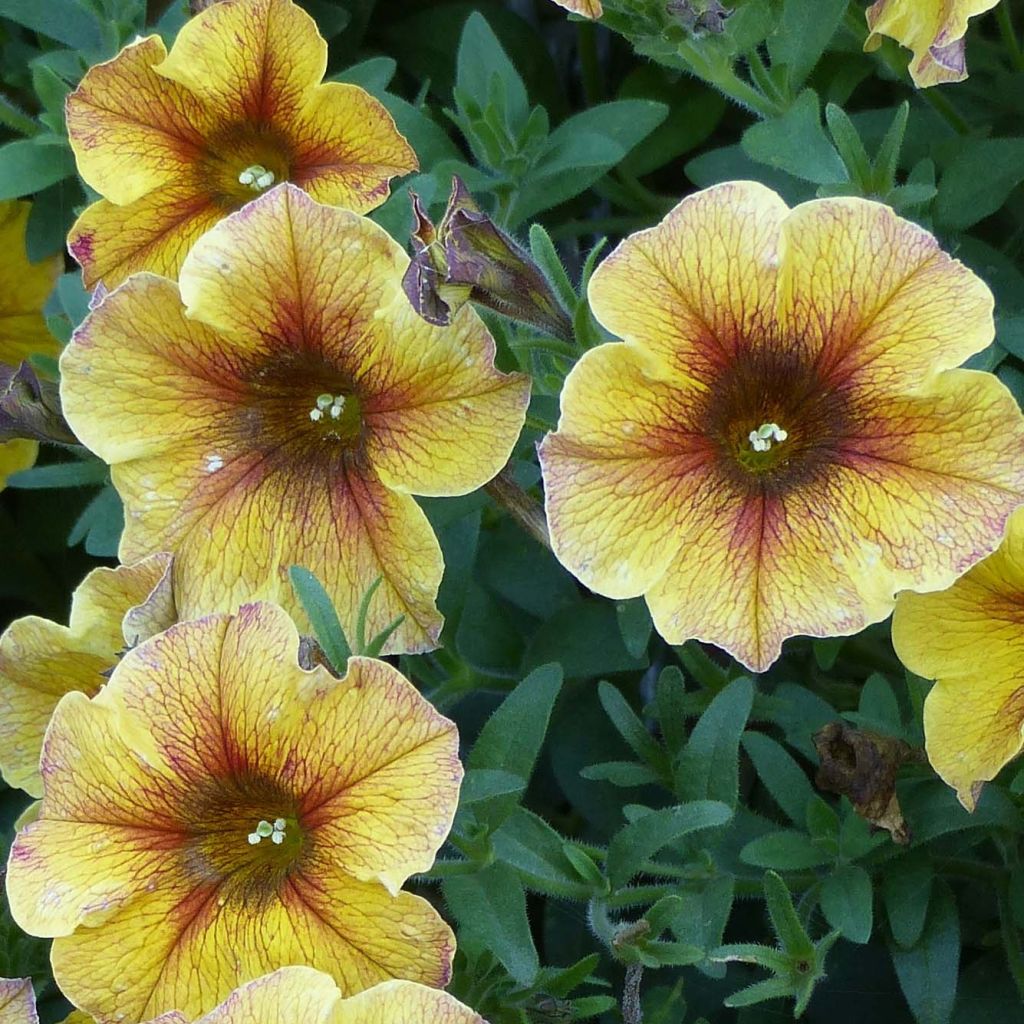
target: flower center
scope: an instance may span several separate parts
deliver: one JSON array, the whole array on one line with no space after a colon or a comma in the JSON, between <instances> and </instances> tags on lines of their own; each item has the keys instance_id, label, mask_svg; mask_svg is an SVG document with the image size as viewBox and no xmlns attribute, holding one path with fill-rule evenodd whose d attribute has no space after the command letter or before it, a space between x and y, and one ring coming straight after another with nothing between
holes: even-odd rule
<instances>
[{"instance_id":1,"label":"flower center","mask_svg":"<svg viewBox=\"0 0 1024 1024\"><path fill-rule=\"evenodd\" d=\"M275 182L275 174L260 164L255 164L247 167L239 174L238 179L239 183L257 192L262 191L272 186Z\"/></svg>"},{"instance_id":2,"label":"flower center","mask_svg":"<svg viewBox=\"0 0 1024 1024\"><path fill-rule=\"evenodd\" d=\"M742 489L779 493L808 482L824 472L836 457L838 443L850 427L851 410L846 398L821 376L813 359L799 343L762 337L742 348L729 364L719 368L707 394L707 403L701 414L703 432L716 451L722 471Z\"/></svg>"},{"instance_id":3,"label":"flower center","mask_svg":"<svg viewBox=\"0 0 1024 1024\"><path fill-rule=\"evenodd\" d=\"M326 440L350 442L358 438L361 431L361 404L357 395L352 392L339 391L319 393L307 411L308 419L317 427L317 434Z\"/></svg>"}]
</instances>

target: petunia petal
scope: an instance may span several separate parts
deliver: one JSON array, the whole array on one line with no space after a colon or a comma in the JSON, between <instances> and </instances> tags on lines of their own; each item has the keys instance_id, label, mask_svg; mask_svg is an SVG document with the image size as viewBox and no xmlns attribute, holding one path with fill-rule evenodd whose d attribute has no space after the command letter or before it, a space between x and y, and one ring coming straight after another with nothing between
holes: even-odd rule
<instances>
[{"instance_id":1,"label":"petunia petal","mask_svg":"<svg viewBox=\"0 0 1024 1024\"><path fill-rule=\"evenodd\" d=\"M102 283L107 289L113 289L139 270L174 278L194 242L222 217L223 213L201 192L183 185L170 185L121 207L102 198L85 209L72 227L68 239L68 250L82 268L84 285L91 289Z\"/></svg>"},{"instance_id":2,"label":"petunia petal","mask_svg":"<svg viewBox=\"0 0 1024 1024\"><path fill-rule=\"evenodd\" d=\"M286 123L300 111L307 92L321 81L327 65L327 44L319 34L315 21L292 0L228 0L212 5L183 25L169 54L156 69L159 74L192 90L223 122Z\"/></svg>"},{"instance_id":3,"label":"petunia petal","mask_svg":"<svg viewBox=\"0 0 1024 1024\"><path fill-rule=\"evenodd\" d=\"M627 237L599 267L589 282L588 297L595 316L610 332L655 354L689 376L703 377L729 359L746 337L773 330L781 225L789 210L774 192L755 182L732 182L710 188L685 199L655 227Z\"/></svg>"},{"instance_id":4,"label":"petunia petal","mask_svg":"<svg viewBox=\"0 0 1024 1024\"><path fill-rule=\"evenodd\" d=\"M215 886L194 891L161 887L137 899L129 910L105 919L101 928L85 927L54 942L52 958L54 975L64 994L106 1023L123 1013L128 1020L146 1020L169 1007L179 1007L191 1020L207 1011L239 985L288 964L302 964L330 973L345 994L357 992L398 975L429 985L446 985L455 943L451 932L427 901L404 892L394 899L382 885L359 882L319 858L289 880L282 898L268 903L225 898Z\"/></svg>"},{"instance_id":5,"label":"petunia petal","mask_svg":"<svg viewBox=\"0 0 1024 1024\"><path fill-rule=\"evenodd\" d=\"M34 989L30 978L12 979L0 978L0 1024L38 1024L38 1017Z\"/></svg>"},{"instance_id":6,"label":"petunia petal","mask_svg":"<svg viewBox=\"0 0 1024 1024\"><path fill-rule=\"evenodd\" d=\"M203 1017L199 1024L268 1024L291 1019L307 1024L326 1024L331 1021L341 994L336 984L329 975L306 966L289 966L242 985L215 1009Z\"/></svg>"},{"instance_id":7,"label":"petunia petal","mask_svg":"<svg viewBox=\"0 0 1024 1024\"><path fill-rule=\"evenodd\" d=\"M893 640L898 656L912 672L937 681L925 700L924 719L927 757L940 776L955 789L962 804L973 811L983 783L994 778L1004 765L1024 749L1024 694L1020 670L1024 649L1024 616L1020 613L1024 596L1024 512L1014 513L1001 548L944 591L925 594L901 593L893 618Z\"/></svg>"},{"instance_id":8,"label":"petunia petal","mask_svg":"<svg viewBox=\"0 0 1024 1024\"><path fill-rule=\"evenodd\" d=\"M68 134L80 173L87 183L115 204L128 204L155 190L160 191L184 177L192 178L194 162L203 150L205 134L212 122L200 97L205 94L201 88L194 92L159 75L155 69L168 55L160 36L154 35L132 42L112 59L92 67L67 102Z\"/></svg>"},{"instance_id":9,"label":"petunia petal","mask_svg":"<svg viewBox=\"0 0 1024 1024\"><path fill-rule=\"evenodd\" d=\"M402 298L371 329L358 345L359 374L372 396L363 407L368 433L366 444L368 458L388 487L417 494L446 496L467 493L491 479L508 460L523 424L530 395L530 379L522 374L503 374L494 369L495 343L475 311L466 306L446 329L430 325L417 314Z\"/></svg>"},{"instance_id":10,"label":"petunia petal","mask_svg":"<svg viewBox=\"0 0 1024 1024\"><path fill-rule=\"evenodd\" d=\"M243 355L203 324L184 315L176 286L167 279L145 273L136 276L105 298L80 327L61 358L61 396L64 413L79 439L110 464L161 452L190 440L209 436L210 452L216 452L236 436L229 413L239 386L230 375Z\"/></svg>"},{"instance_id":11,"label":"petunia petal","mask_svg":"<svg viewBox=\"0 0 1024 1024\"><path fill-rule=\"evenodd\" d=\"M780 272L779 313L783 337L796 339L816 356L823 378L841 384L874 387L914 387L927 376L958 365L993 341L993 297L988 287L967 268L943 252L932 234L895 214L888 206L862 199L842 198L805 203L793 210L783 224L783 260Z\"/></svg>"},{"instance_id":12,"label":"petunia petal","mask_svg":"<svg viewBox=\"0 0 1024 1024\"><path fill-rule=\"evenodd\" d=\"M338 1007L331 1024L392 1024L396 1021L406 1021L410 1024L485 1024L484 1019L447 993L406 981L389 981L381 984L343 1001Z\"/></svg>"},{"instance_id":13,"label":"petunia petal","mask_svg":"<svg viewBox=\"0 0 1024 1024\"><path fill-rule=\"evenodd\" d=\"M317 201L363 213L378 207L389 195L389 179L409 173L419 168L415 152L396 128L393 118L384 106L362 88L347 83L329 82L318 86L312 91L305 105L289 126L292 154L290 180L301 187Z\"/></svg>"},{"instance_id":14,"label":"petunia petal","mask_svg":"<svg viewBox=\"0 0 1024 1024\"><path fill-rule=\"evenodd\" d=\"M605 345L587 352L567 380L561 396L562 413L558 433L547 435L540 449L545 485L547 516L556 556L591 589L613 598L634 597L646 591L668 567L681 543L690 543L680 531L682 511L706 477L707 442L693 427L692 400L699 389L630 345Z\"/></svg>"},{"instance_id":15,"label":"petunia petal","mask_svg":"<svg viewBox=\"0 0 1024 1024\"><path fill-rule=\"evenodd\" d=\"M125 644L122 625L127 614L137 608L144 610L169 569L169 557L160 553L135 565L93 570L74 592L69 627L35 616L18 619L0 636L0 769L6 782L37 797L43 794L38 768L44 733L58 701L65 693L78 690L91 697L99 691ZM173 602L161 601L146 626L155 632L173 623ZM144 614L136 611L135 640L144 639L140 632Z\"/></svg>"},{"instance_id":16,"label":"petunia petal","mask_svg":"<svg viewBox=\"0 0 1024 1024\"><path fill-rule=\"evenodd\" d=\"M593 19L601 17L603 10L601 0L553 0L556 4L564 9L576 14Z\"/></svg>"}]
</instances>

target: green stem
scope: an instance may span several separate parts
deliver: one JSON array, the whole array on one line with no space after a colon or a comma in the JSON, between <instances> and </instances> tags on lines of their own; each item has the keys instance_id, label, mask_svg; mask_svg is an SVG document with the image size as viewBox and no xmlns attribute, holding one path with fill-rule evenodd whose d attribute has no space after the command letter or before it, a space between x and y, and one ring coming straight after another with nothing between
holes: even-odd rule
<instances>
[{"instance_id":1,"label":"green stem","mask_svg":"<svg viewBox=\"0 0 1024 1024\"><path fill-rule=\"evenodd\" d=\"M507 465L488 483L484 485L484 490L501 506L512 515L528 533L543 546L550 549L551 544L544 510L539 502L519 486L514 479L510 469Z\"/></svg>"},{"instance_id":2,"label":"green stem","mask_svg":"<svg viewBox=\"0 0 1024 1024\"><path fill-rule=\"evenodd\" d=\"M1021 999L1024 1000L1024 953L1022 949L1020 931L1015 922L1007 883L1003 881L998 887L998 901L1002 938L1008 967Z\"/></svg>"},{"instance_id":3,"label":"green stem","mask_svg":"<svg viewBox=\"0 0 1024 1024\"><path fill-rule=\"evenodd\" d=\"M950 101L939 90L938 86L921 90L921 94L933 109L942 116L958 135L966 135L970 133L971 127L968 121L958 112Z\"/></svg>"},{"instance_id":4,"label":"green stem","mask_svg":"<svg viewBox=\"0 0 1024 1024\"><path fill-rule=\"evenodd\" d=\"M593 22L582 21L577 24L577 44L580 61L582 82L585 100L588 106L596 105L603 101L604 90L600 64L597 51L597 27Z\"/></svg>"},{"instance_id":5,"label":"green stem","mask_svg":"<svg viewBox=\"0 0 1024 1024\"><path fill-rule=\"evenodd\" d=\"M1013 25L1009 1L997 5L996 15L1001 35L1010 53L1014 68L1019 71L1024 71L1024 53Z\"/></svg>"},{"instance_id":6,"label":"green stem","mask_svg":"<svg viewBox=\"0 0 1024 1024\"><path fill-rule=\"evenodd\" d=\"M676 887L663 885L659 886L650 885L648 886L638 886L622 890L605 898L604 903L610 909L621 909L642 904L653 904L665 896L671 895L676 891Z\"/></svg>"},{"instance_id":7,"label":"green stem","mask_svg":"<svg viewBox=\"0 0 1024 1024\"><path fill-rule=\"evenodd\" d=\"M431 869L424 873L414 876L415 880L423 882L430 882L458 875L478 873L481 869L480 864L467 860L455 860L437 859Z\"/></svg>"},{"instance_id":8,"label":"green stem","mask_svg":"<svg viewBox=\"0 0 1024 1024\"><path fill-rule=\"evenodd\" d=\"M768 119L779 113L778 107L756 88L736 75L731 66L723 64L716 66L706 58L692 42L685 41L679 45L679 55L693 73L739 105L763 119Z\"/></svg>"},{"instance_id":9,"label":"green stem","mask_svg":"<svg viewBox=\"0 0 1024 1024\"><path fill-rule=\"evenodd\" d=\"M778 105L783 105L783 97L776 86L759 54L754 50L748 54L747 61L751 76L758 89Z\"/></svg>"},{"instance_id":10,"label":"green stem","mask_svg":"<svg viewBox=\"0 0 1024 1024\"><path fill-rule=\"evenodd\" d=\"M0 93L0 123L21 135L31 137L38 135L42 129L40 125L5 96Z\"/></svg>"}]
</instances>

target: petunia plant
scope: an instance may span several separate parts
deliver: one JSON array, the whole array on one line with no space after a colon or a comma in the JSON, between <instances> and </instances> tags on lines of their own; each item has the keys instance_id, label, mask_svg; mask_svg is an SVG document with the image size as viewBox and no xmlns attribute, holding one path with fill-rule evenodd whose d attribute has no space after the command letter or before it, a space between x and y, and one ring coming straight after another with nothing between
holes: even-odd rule
<instances>
[{"instance_id":1,"label":"petunia plant","mask_svg":"<svg viewBox=\"0 0 1024 1024\"><path fill-rule=\"evenodd\" d=\"M0 1024L767 1024L976 1024L1019 1020L1024 999L1024 684L1019 663L1024 645L1024 128L1024 9L1006 0L0 0Z\"/></svg>"}]
</instances>

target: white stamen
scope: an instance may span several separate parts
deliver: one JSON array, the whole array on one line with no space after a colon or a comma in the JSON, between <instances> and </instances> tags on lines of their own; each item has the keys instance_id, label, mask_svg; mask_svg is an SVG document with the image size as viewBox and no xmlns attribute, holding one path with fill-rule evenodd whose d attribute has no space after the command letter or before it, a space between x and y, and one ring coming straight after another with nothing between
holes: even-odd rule
<instances>
[{"instance_id":1,"label":"white stamen","mask_svg":"<svg viewBox=\"0 0 1024 1024\"><path fill-rule=\"evenodd\" d=\"M238 179L239 183L256 191L262 191L273 185L276 179L274 173L261 165L251 165L243 170L239 175Z\"/></svg>"},{"instance_id":2,"label":"white stamen","mask_svg":"<svg viewBox=\"0 0 1024 1024\"><path fill-rule=\"evenodd\" d=\"M323 416L322 410L318 408L315 408L309 411L309 418L314 422L321 420Z\"/></svg>"},{"instance_id":3,"label":"white stamen","mask_svg":"<svg viewBox=\"0 0 1024 1024\"><path fill-rule=\"evenodd\" d=\"M249 834L247 838L250 845L258 845L263 838L270 838L273 844L281 845L285 839L286 820L282 818L276 818L272 825L268 820L261 820L257 825L255 831Z\"/></svg>"},{"instance_id":4,"label":"white stamen","mask_svg":"<svg viewBox=\"0 0 1024 1024\"><path fill-rule=\"evenodd\" d=\"M775 423L771 422L762 424L758 429L750 431L748 438L751 448L756 452L765 452L770 450L773 443L780 443L788 439L788 432Z\"/></svg>"}]
</instances>

